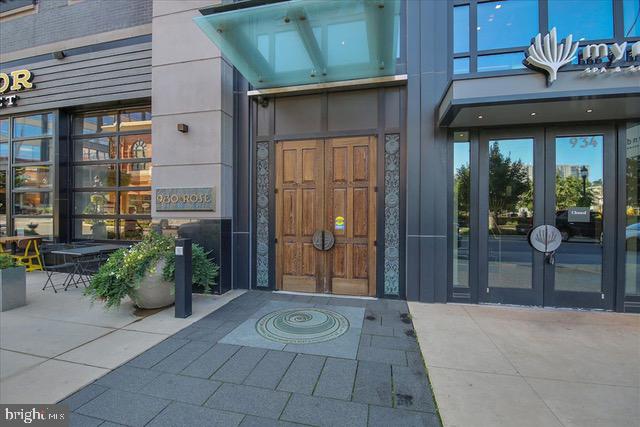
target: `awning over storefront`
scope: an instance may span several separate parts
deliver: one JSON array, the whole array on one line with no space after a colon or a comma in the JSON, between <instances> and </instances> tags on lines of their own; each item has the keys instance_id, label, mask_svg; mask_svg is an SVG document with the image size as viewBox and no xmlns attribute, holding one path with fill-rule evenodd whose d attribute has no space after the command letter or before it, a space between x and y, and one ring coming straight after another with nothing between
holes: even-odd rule
<instances>
[{"instance_id":1,"label":"awning over storefront","mask_svg":"<svg viewBox=\"0 0 640 427\"><path fill-rule=\"evenodd\" d=\"M638 76L630 72L607 75L586 76L582 71L560 72L558 79L552 86L548 86L544 76L534 72L507 76L456 80L452 81L440 104L439 111L439 125L456 128L561 122L575 122L599 120L619 120L640 117L640 86Z\"/></svg>"},{"instance_id":2,"label":"awning over storefront","mask_svg":"<svg viewBox=\"0 0 640 427\"><path fill-rule=\"evenodd\" d=\"M216 7L201 10L202 16L193 19L197 24L250 83L257 89L341 81L395 75L399 46L399 0L292 0L251 7L236 8Z\"/></svg>"}]
</instances>

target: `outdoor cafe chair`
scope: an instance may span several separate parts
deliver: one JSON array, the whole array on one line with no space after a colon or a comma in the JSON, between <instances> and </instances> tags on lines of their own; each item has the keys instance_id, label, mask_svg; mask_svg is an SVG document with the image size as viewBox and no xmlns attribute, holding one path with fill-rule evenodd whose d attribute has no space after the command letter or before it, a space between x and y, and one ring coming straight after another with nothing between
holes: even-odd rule
<instances>
[{"instance_id":1,"label":"outdoor cafe chair","mask_svg":"<svg viewBox=\"0 0 640 427\"><path fill-rule=\"evenodd\" d=\"M23 240L18 242L18 252L13 256L17 264L25 266L27 272L35 271L37 270L42 271L43 267L40 254L39 243L43 239L37 238L39 239L33 239Z\"/></svg>"},{"instance_id":2,"label":"outdoor cafe chair","mask_svg":"<svg viewBox=\"0 0 640 427\"><path fill-rule=\"evenodd\" d=\"M42 262L47 278L42 290L44 290L48 287L53 288L55 294L57 291L54 281L54 277L59 274L62 275L66 275L65 280L61 283L57 284L62 287L66 286L69 281L77 287L77 283L69 272L73 271L74 265L72 262L68 262L64 259L63 263L57 264L50 264L51 256L47 257L52 251L65 249L69 248L69 245L61 243L52 243L43 245L41 252Z\"/></svg>"}]
</instances>

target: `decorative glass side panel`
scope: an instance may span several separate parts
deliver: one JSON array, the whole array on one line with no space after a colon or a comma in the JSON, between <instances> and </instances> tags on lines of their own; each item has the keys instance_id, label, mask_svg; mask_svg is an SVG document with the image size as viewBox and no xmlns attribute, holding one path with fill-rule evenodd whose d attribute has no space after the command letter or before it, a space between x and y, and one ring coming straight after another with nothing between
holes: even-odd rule
<instances>
[{"instance_id":1,"label":"decorative glass side panel","mask_svg":"<svg viewBox=\"0 0 640 427\"><path fill-rule=\"evenodd\" d=\"M269 149L268 142L258 142L257 146L256 156L257 160L256 169L257 176L256 197L256 283L258 287L269 287L269 198L270 190L269 155Z\"/></svg>"},{"instance_id":2,"label":"decorative glass side panel","mask_svg":"<svg viewBox=\"0 0 640 427\"><path fill-rule=\"evenodd\" d=\"M452 248L453 270L453 277L452 282L454 287L469 288L470 224L470 153L469 132L456 132L454 137L453 152L453 218L452 222L453 242Z\"/></svg>"},{"instance_id":3,"label":"decorative glass side panel","mask_svg":"<svg viewBox=\"0 0 640 427\"><path fill-rule=\"evenodd\" d=\"M400 138L399 134L390 134L385 136L384 157L384 175L385 191L384 214L384 245L385 249L384 258L384 295L399 295L400 269L400 265L399 252L400 244L399 240L400 236Z\"/></svg>"},{"instance_id":4,"label":"decorative glass side panel","mask_svg":"<svg viewBox=\"0 0 640 427\"><path fill-rule=\"evenodd\" d=\"M629 296L632 295L636 296L640 295L640 123L628 123L626 130L626 199L625 246L625 294Z\"/></svg>"},{"instance_id":5,"label":"decorative glass side panel","mask_svg":"<svg viewBox=\"0 0 640 427\"><path fill-rule=\"evenodd\" d=\"M308 84L395 75L399 31L398 20L401 2L397 0L344 0L338 1L316 0L292 0L243 9L216 13L194 18L197 25L219 48L254 87L260 88Z\"/></svg>"}]
</instances>

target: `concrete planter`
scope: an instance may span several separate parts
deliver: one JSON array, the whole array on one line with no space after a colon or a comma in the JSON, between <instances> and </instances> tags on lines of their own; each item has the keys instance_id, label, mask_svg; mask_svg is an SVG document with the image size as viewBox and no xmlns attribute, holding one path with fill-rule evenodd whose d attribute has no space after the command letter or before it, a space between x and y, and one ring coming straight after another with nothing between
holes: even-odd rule
<instances>
[{"instance_id":1,"label":"concrete planter","mask_svg":"<svg viewBox=\"0 0 640 427\"><path fill-rule=\"evenodd\" d=\"M2 312L9 310L26 305L26 282L25 267L23 266L0 270L0 304Z\"/></svg>"},{"instance_id":2,"label":"concrete planter","mask_svg":"<svg viewBox=\"0 0 640 427\"><path fill-rule=\"evenodd\" d=\"M174 283L166 281L162 279L162 270L164 266L164 261L160 261L156 266L154 271L147 274L142 280L139 287L131 297L136 306L143 309L150 309L166 307L174 303L175 301Z\"/></svg>"}]
</instances>

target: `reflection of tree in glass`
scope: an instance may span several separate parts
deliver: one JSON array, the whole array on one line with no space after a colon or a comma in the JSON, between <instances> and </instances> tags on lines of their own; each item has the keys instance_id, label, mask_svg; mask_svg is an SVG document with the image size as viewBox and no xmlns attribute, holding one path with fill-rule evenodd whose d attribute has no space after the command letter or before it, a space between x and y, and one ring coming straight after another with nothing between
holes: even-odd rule
<instances>
[{"instance_id":1,"label":"reflection of tree in glass","mask_svg":"<svg viewBox=\"0 0 640 427\"><path fill-rule=\"evenodd\" d=\"M490 229L499 231L498 217L502 214L515 211L521 203L522 196L530 189L531 185L528 175L528 170L521 160L513 161L502 153L498 141L491 144L489 151L489 208L490 212L489 225Z\"/></svg>"},{"instance_id":2,"label":"reflection of tree in glass","mask_svg":"<svg viewBox=\"0 0 640 427\"><path fill-rule=\"evenodd\" d=\"M558 210L564 210L573 207L591 207L593 203L594 195L590 181L586 179L584 191L583 190L583 180L574 176L563 177L557 174L556 179L556 206Z\"/></svg>"}]
</instances>

